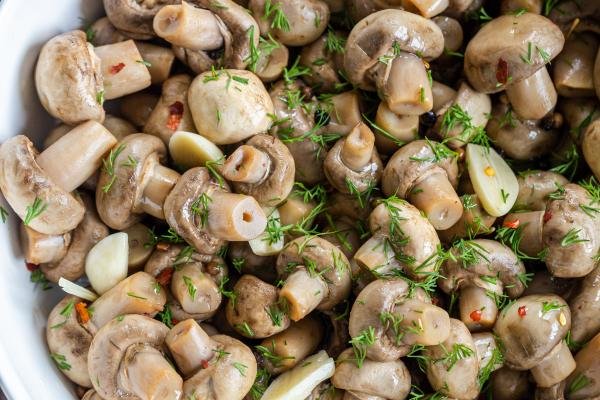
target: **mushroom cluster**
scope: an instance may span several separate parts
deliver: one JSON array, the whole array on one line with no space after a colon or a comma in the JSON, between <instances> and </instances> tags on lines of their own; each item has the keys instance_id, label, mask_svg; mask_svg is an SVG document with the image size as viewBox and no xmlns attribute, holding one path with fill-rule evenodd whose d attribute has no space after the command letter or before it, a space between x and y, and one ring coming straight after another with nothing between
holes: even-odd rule
<instances>
[{"instance_id":1,"label":"mushroom cluster","mask_svg":"<svg viewBox=\"0 0 600 400\"><path fill-rule=\"evenodd\" d=\"M0 143L0 221L19 233L21 250L33 283L45 290L56 284L66 293L47 315L46 340L50 357L84 400L155 399L192 400L279 400L532 399L600 399L600 8L597 1L445 0L103 0L106 14L83 30L67 31L49 39L41 48L34 74L39 101L56 123L38 147L24 134Z\"/></svg>"}]
</instances>

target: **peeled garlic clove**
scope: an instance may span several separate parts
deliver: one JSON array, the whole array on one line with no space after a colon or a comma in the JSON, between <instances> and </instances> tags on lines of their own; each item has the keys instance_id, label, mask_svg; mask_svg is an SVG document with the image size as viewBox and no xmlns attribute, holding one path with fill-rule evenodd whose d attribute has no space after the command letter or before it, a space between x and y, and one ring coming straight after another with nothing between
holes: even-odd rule
<instances>
[{"instance_id":1,"label":"peeled garlic clove","mask_svg":"<svg viewBox=\"0 0 600 400\"><path fill-rule=\"evenodd\" d=\"M175 164L183 168L187 169L195 167L204 166L207 161L216 161L224 157L222 151L213 143L199 134L181 131L177 131L171 138L169 142L169 152Z\"/></svg>"},{"instance_id":2,"label":"peeled garlic clove","mask_svg":"<svg viewBox=\"0 0 600 400\"><path fill-rule=\"evenodd\" d=\"M267 220L267 225L264 232L256 238L249 241L249 244L253 253L259 256L269 256L278 254L283 248L285 243L284 240L284 235L281 229L281 223L279 211L274 208L269 208L263 207L263 210L268 217Z\"/></svg>"},{"instance_id":3,"label":"peeled garlic clove","mask_svg":"<svg viewBox=\"0 0 600 400\"><path fill-rule=\"evenodd\" d=\"M66 279L61 277L58 282L59 287L65 292L88 301L94 301L99 297L95 293L89 290Z\"/></svg>"},{"instance_id":4,"label":"peeled garlic clove","mask_svg":"<svg viewBox=\"0 0 600 400\"><path fill-rule=\"evenodd\" d=\"M474 189L486 212L492 216L499 217L508 213L512 208L517 198L519 190L518 182L514 173L510 167L500 155L493 149L469 143L467 146L466 157L469 175Z\"/></svg>"},{"instance_id":5,"label":"peeled garlic clove","mask_svg":"<svg viewBox=\"0 0 600 400\"><path fill-rule=\"evenodd\" d=\"M129 249L127 233L120 232L108 236L96 244L89 252L86 258L85 270L90 283L96 292L101 295L127 277L128 269L128 255Z\"/></svg>"},{"instance_id":6,"label":"peeled garlic clove","mask_svg":"<svg viewBox=\"0 0 600 400\"><path fill-rule=\"evenodd\" d=\"M333 376L335 369L335 362L330 356L323 350L312 356L307 358L292 369L282 374L273 381L269 386L260 400L303 400L307 398L315 387L325 380Z\"/></svg>"}]
</instances>

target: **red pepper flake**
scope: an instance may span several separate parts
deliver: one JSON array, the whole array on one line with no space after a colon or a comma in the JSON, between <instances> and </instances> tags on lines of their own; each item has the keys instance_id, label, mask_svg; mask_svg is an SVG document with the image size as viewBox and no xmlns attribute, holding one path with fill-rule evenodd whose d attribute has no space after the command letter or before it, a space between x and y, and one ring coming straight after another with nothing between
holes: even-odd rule
<instances>
[{"instance_id":1,"label":"red pepper flake","mask_svg":"<svg viewBox=\"0 0 600 400\"><path fill-rule=\"evenodd\" d=\"M173 325L177 325L180 321L174 318L173 319L172 317L171 322Z\"/></svg>"},{"instance_id":2,"label":"red pepper flake","mask_svg":"<svg viewBox=\"0 0 600 400\"><path fill-rule=\"evenodd\" d=\"M29 272L33 272L39 269L39 265L31 263L27 263L27 261L25 264L27 269Z\"/></svg>"},{"instance_id":3,"label":"red pepper flake","mask_svg":"<svg viewBox=\"0 0 600 400\"><path fill-rule=\"evenodd\" d=\"M159 242L156 246L156 248L160 251L167 251L169 248L171 246L167 243L163 242Z\"/></svg>"},{"instance_id":4,"label":"red pepper flake","mask_svg":"<svg viewBox=\"0 0 600 400\"><path fill-rule=\"evenodd\" d=\"M505 85L508 81L509 75L508 66L507 62L503 59L499 58L497 66L496 75L497 82L503 85Z\"/></svg>"},{"instance_id":5,"label":"red pepper flake","mask_svg":"<svg viewBox=\"0 0 600 400\"><path fill-rule=\"evenodd\" d=\"M480 310L475 310L470 313L470 317L472 321L479 322L481 319L482 315L482 311Z\"/></svg>"},{"instance_id":6,"label":"red pepper flake","mask_svg":"<svg viewBox=\"0 0 600 400\"><path fill-rule=\"evenodd\" d=\"M551 211L546 211L544 214L543 218L543 222L545 223L549 221L552 217L552 215Z\"/></svg>"},{"instance_id":7,"label":"red pepper flake","mask_svg":"<svg viewBox=\"0 0 600 400\"><path fill-rule=\"evenodd\" d=\"M175 131L178 127L180 123L183 116L184 111L184 107L183 102L177 101L169 106L169 115L166 126L169 130Z\"/></svg>"},{"instance_id":8,"label":"red pepper flake","mask_svg":"<svg viewBox=\"0 0 600 400\"><path fill-rule=\"evenodd\" d=\"M516 219L517 220L510 221L506 221L506 219L503 223L503 226L507 228L513 229L517 229L518 228L520 224L520 220Z\"/></svg>"},{"instance_id":9,"label":"red pepper flake","mask_svg":"<svg viewBox=\"0 0 600 400\"><path fill-rule=\"evenodd\" d=\"M90 315L86 304L82 302L80 302L75 305L75 308L77 312L78 318L80 323L84 324L90 321Z\"/></svg>"},{"instance_id":10,"label":"red pepper flake","mask_svg":"<svg viewBox=\"0 0 600 400\"><path fill-rule=\"evenodd\" d=\"M122 71L125 66L125 64L121 62L121 63L111 66L109 70L110 74L116 75L117 74Z\"/></svg>"},{"instance_id":11,"label":"red pepper flake","mask_svg":"<svg viewBox=\"0 0 600 400\"><path fill-rule=\"evenodd\" d=\"M206 360L202 360L201 362L201 366L203 369L207 369L209 366L209 362Z\"/></svg>"},{"instance_id":12,"label":"red pepper flake","mask_svg":"<svg viewBox=\"0 0 600 400\"><path fill-rule=\"evenodd\" d=\"M170 283L173 275L174 269L175 268L169 267L164 269L163 269L156 278L157 282L163 286L168 286Z\"/></svg>"},{"instance_id":13,"label":"red pepper flake","mask_svg":"<svg viewBox=\"0 0 600 400\"><path fill-rule=\"evenodd\" d=\"M518 308L518 315L522 318L526 316L527 312L527 308L526 306L522 306Z\"/></svg>"},{"instance_id":14,"label":"red pepper flake","mask_svg":"<svg viewBox=\"0 0 600 400\"><path fill-rule=\"evenodd\" d=\"M437 296L433 296L431 299L432 304L436 306L439 306L441 302L441 301Z\"/></svg>"}]
</instances>

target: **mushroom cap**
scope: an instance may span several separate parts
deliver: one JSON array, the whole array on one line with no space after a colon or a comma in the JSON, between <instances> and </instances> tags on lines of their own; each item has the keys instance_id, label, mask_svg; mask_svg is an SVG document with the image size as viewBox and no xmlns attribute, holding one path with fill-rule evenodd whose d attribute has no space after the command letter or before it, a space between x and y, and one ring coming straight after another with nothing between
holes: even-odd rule
<instances>
[{"instance_id":1,"label":"mushroom cap","mask_svg":"<svg viewBox=\"0 0 600 400\"><path fill-rule=\"evenodd\" d=\"M128 350L138 345L146 345L166 354L164 341L169 329L162 323L145 316L132 314L123 316L121 320L115 318L97 332L92 341L88 355L88 366L94 389L104 399L116 400L126 398L138 399L135 395L126 391L120 384L121 369L125 367L129 361L126 357Z\"/></svg>"},{"instance_id":2,"label":"mushroom cap","mask_svg":"<svg viewBox=\"0 0 600 400\"><path fill-rule=\"evenodd\" d=\"M446 174L452 186L456 187L458 176L458 166L456 157L447 157L441 160L437 161L432 146L436 146L439 144L433 141L417 140L405 145L396 151L388 161L382 175L382 189L385 195L390 195L395 194L402 198L406 198L409 194L417 180L423 179L427 174L440 173Z\"/></svg>"},{"instance_id":3,"label":"mushroom cap","mask_svg":"<svg viewBox=\"0 0 600 400\"><path fill-rule=\"evenodd\" d=\"M176 58L191 69L194 73L199 74L208 71L213 67L217 68L219 63L218 60L212 59L207 52L200 50L196 51L173 45L172 48Z\"/></svg>"},{"instance_id":4,"label":"mushroom cap","mask_svg":"<svg viewBox=\"0 0 600 400\"><path fill-rule=\"evenodd\" d=\"M257 76L251 72L242 70L227 69L216 72L206 72L197 76L192 83L188 91L188 103L198 132L216 144L228 144L235 143L260 133L266 132L272 124L272 120L268 115L274 113L273 103L263 84Z\"/></svg>"},{"instance_id":5,"label":"mushroom cap","mask_svg":"<svg viewBox=\"0 0 600 400\"><path fill-rule=\"evenodd\" d=\"M164 5L177 4L182 0L104 0L103 2L105 11L109 20L116 28L132 38L141 40L150 39L156 36L153 27L153 18Z\"/></svg>"},{"instance_id":6,"label":"mushroom cap","mask_svg":"<svg viewBox=\"0 0 600 400\"><path fill-rule=\"evenodd\" d=\"M596 120L590 124L583 135L582 146L583 154L588 165L597 179L600 180L600 120ZM600 80L596 86L600 89ZM600 57L598 63L600 67Z\"/></svg>"},{"instance_id":7,"label":"mushroom cap","mask_svg":"<svg viewBox=\"0 0 600 400\"><path fill-rule=\"evenodd\" d=\"M451 249L455 259L448 259L442 265L440 272L445 278L438 280L438 285L444 292L449 293L459 290L464 286L473 285L484 288L488 287L489 283L482 279L482 277L490 277L497 278L502 284L509 298L516 298L523 293L526 287L518 277L526 272L523 262L518 258L510 248L499 242L486 239L475 239L467 242L467 246L471 247L476 258L475 262L463 265L459 252L456 248Z\"/></svg>"},{"instance_id":8,"label":"mushroom cap","mask_svg":"<svg viewBox=\"0 0 600 400\"><path fill-rule=\"evenodd\" d=\"M237 268L240 273L253 275L264 281L273 284L277 278L277 272L271 267L275 264L276 256L259 256L254 254L248 242L230 242L228 249L228 257L232 265L239 263Z\"/></svg>"},{"instance_id":9,"label":"mushroom cap","mask_svg":"<svg viewBox=\"0 0 600 400\"><path fill-rule=\"evenodd\" d=\"M94 52L92 45L87 42L86 35L83 31L76 30L61 34L52 38L43 46L38 59L35 72L36 89L40 100L45 109L54 117L70 125L76 125L89 120L103 121L105 112L98 99L103 90L103 78L101 72L101 62Z\"/></svg>"},{"instance_id":10,"label":"mushroom cap","mask_svg":"<svg viewBox=\"0 0 600 400\"><path fill-rule=\"evenodd\" d=\"M138 222L142 215L136 213L136 208L141 204L143 195L143 184L146 179L147 170L166 158L166 148L163 142L157 137L140 133L126 136L114 147L113 154L120 148L122 149L113 161L114 171L114 176L110 176L104 168L101 169L96 192L96 204L98 212L103 222L113 229L120 230L128 228ZM103 188L114 179L114 181L106 193ZM134 159L138 162L132 166L129 159Z\"/></svg>"},{"instance_id":11,"label":"mushroom cap","mask_svg":"<svg viewBox=\"0 0 600 400\"><path fill-rule=\"evenodd\" d=\"M519 185L519 191L515 205L520 209L535 211L542 211L546 209L548 199L548 195L556 191L558 186L563 186L569 182L563 175L550 171L533 171L523 176L518 176L517 178Z\"/></svg>"},{"instance_id":12,"label":"mushroom cap","mask_svg":"<svg viewBox=\"0 0 600 400\"><path fill-rule=\"evenodd\" d=\"M506 367L502 367L497 371L493 373L490 379L491 383L491 390L493 394L493 399L498 400L521 400L528 399L532 389L529 380L529 371L518 371Z\"/></svg>"},{"instance_id":13,"label":"mushroom cap","mask_svg":"<svg viewBox=\"0 0 600 400\"><path fill-rule=\"evenodd\" d=\"M277 138L273 136L265 134L259 134L250 138L246 143L246 145L252 146L267 154L270 160L270 165L269 174L264 177L258 184L238 182L234 182L232 185L236 192L252 196L263 206L276 206L285 200L290 193L294 185L295 167L294 160L288 148Z\"/></svg>"},{"instance_id":14,"label":"mushroom cap","mask_svg":"<svg viewBox=\"0 0 600 400\"><path fill-rule=\"evenodd\" d=\"M500 313L493 330L503 344L503 352L506 365L511 369L525 370L530 369L539 364L546 356L566 335L571 325L571 315L568 305L561 297L550 294L543 295L532 295L521 297L511 304ZM542 309L544 303L548 305L552 304L557 306L544 313ZM522 316L523 312L519 313L518 309L525 310L526 315Z\"/></svg>"},{"instance_id":15,"label":"mushroom cap","mask_svg":"<svg viewBox=\"0 0 600 400\"><path fill-rule=\"evenodd\" d=\"M472 86L479 92L492 93L504 90L504 85L497 78L497 70L501 59L508 65L508 75L511 79L509 83L515 83L527 78L543 67L550 60L554 59L562 50L565 40L560 28L543 16L531 13L526 13L521 15L504 15L494 19L485 24L469 42L465 51L464 70L467 77ZM540 51L531 51L531 63L523 61L522 57L528 57L528 43L535 48L543 49L545 58L541 56Z\"/></svg>"},{"instance_id":16,"label":"mushroom cap","mask_svg":"<svg viewBox=\"0 0 600 400\"><path fill-rule=\"evenodd\" d=\"M293 271L289 271L289 265L304 265L307 261L314 262L316 270L328 286L328 293L316 309L321 310L329 310L341 302L349 296L351 285L351 276L349 262L345 255L335 246L326 240L319 237L312 237L307 236L300 237L290 242L284 250L279 254L276 265L277 271L280 277L285 280Z\"/></svg>"},{"instance_id":17,"label":"mushroom cap","mask_svg":"<svg viewBox=\"0 0 600 400\"><path fill-rule=\"evenodd\" d=\"M278 308L278 289L274 286L267 283L251 275L243 275L235 284L233 291L236 295L235 300L230 300L226 307L226 316L229 323L239 334L254 339L259 339L269 337L288 328L290 324L290 320L287 313L282 312L279 324L276 324L271 315L273 315L273 308ZM254 334L250 335L243 329L239 328L245 324L246 324Z\"/></svg>"},{"instance_id":18,"label":"mushroom cap","mask_svg":"<svg viewBox=\"0 0 600 400\"><path fill-rule=\"evenodd\" d=\"M52 182L35 160L38 154L29 138L23 135L18 135L6 140L0 147L0 190L13 210L23 221L26 217L28 207L32 206L36 200L41 201L43 211L29 222L29 227L37 232L49 235L60 235L75 229L82 220L84 216L85 209L75 196L65 191Z\"/></svg>"},{"instance_id":19,"label":"mushroom cap","mask_svg":"<svg viewBox=\"0 0 600 400\"><path fill-rule=\"evenodd\" d=\"M570 298L569 305L572 312L572 327L571 331L573 341L581 343L586 343L594 335L600 331L600 320L596 317L600 312L600 268L597 267L583 279L574 297Z\"/></svg>"},{"instance_id":20,"label":"mushroom cap","mask_svg":"<svg viewBox=\"0 0 600 400\"><path fill-rule=\"evenodd\" d=\"M358 368L354 360L354 353L352 349L347 349L340 354L336 362L336 368L331 380L335 388L346 390L352 393L377 397L392 400L404 400L411 390L411 376L407 368L401 360L379 361L365 360L361 368Z\"/></svg>"},{"instance_id":21,"label":"mushroom cap","mask_svg":"<svg viewBox=\"0 0 600 400\"><path fill-rule=\"evenodd\" d=\"M180 304L183 311L194 316L194 319L201 320L205 320L211 317L217 312L222 300L222 295L217 284L210 275L204 273L204 269L201 263L187 263L183 265L178 265L173 274L170 287L173 298ZM196 289L191 295L190 293L191 286Z\"/></svg>"},{"instance_id":22,"label":"mushroom cap","mask_svg":"<svg viewBox=\"0 0 600 400\"><path fill-rule=\"evenodd\" d=\"M334 35L338 37L343 37L346 35L337 31L331 31L324 34L318 39L312 43L302 48L300 58L300 64L305 66L311 69L311 74L301 77L312 87L323 92L331 92L335 91L336 84L342 83L340 78L338 72L343 66L343 61L344 57L343 52L339 52L334 49L330 50L327 45L330 35Z\"/></svg>"},{"instance_id":23,"label":"mushroom cap","mask_svg":"<svg viewBox=\"0 0 600 400\"><path fill-rule=\"evenodd\" d=\"M433 21L409 12L393 9L386 9L372 14L363 19L354 26L347 40L345 51L344 66L350 82L366 90L374 90L373 83L368 76L368 70L379 63L379 58L389 52L395 42L402 51L420 55L427 60L434 59L441 55L444 49L444 38L441 30Z\"/></svg>"},{"instance_id":24,"label":"mushroom cap","mask_svg":"<svg viewBox=\"0 0 600 400\"><path fill-rule=\"evenodd\" d=\"M92 386L88 369L88 351L92 338L92 333L85 329L79 322L74 306L79 302L84 301L74 296L66 296L53 308L49 315L46 330L46 339L50 353L66 357L65 360L70 366L70 368L61 370L70 380L80 386L88 388Z\"/></svg>"},{"instance_id":25,"label":"mushroom cap","mask_svg":"<svg viewBox=\"0 0 600 400\"><path fill-rule=\"evenodd\" d=\"M87 391L81 399L82 400L102 400L102 398L97 394L95 390L91 389Z\"/></svg>"},{"instance_id":26,"label":"mushroom cap","mask_svg":"<svg viewBox=\"0 0 600 400\"><path fill-rule=\"evenodd\" d=\"M600 380L598 377L600 373L600 357L598 357L600 350L600 332L584 346L575 356L576 368L566 381L566 387L570 388L573 383L576 379L582 379L582 376L588 379L588 384L576 391L571 391L568 396L569 400L585 400L598 398L600 395Z\"/></svg>"},{"instance_id":27,"label":"mushroom cap","mask_svg":"<svg viewBox=\"0 0 600 400\"><path fill-rule=\"evenodd\" d=\"M191 244L197 251L203 254L214 254L224 245L224 241L215 237L209 232L208 227L203 227L197 214L192 211L192 204L203 194L213 187L217 190L222 190L229 191L227 187L220 188L218 183L214 181L209 172L206 168L198 167L189 170L184 173L177 182L167 197L163 206L167 223L187 242Z\"/></svg>"},{"instance_id":28,"label":"mushroom cap","mask_svg":"<svg viewBox=\"0 0 600 400\"><path fill-rule=\"evenodd\" d=\"M590 273L596 264L594 258L600 250L600 228L595 218L587 214L581 207L592 205L592 199L585 189L575 184L568 184L564 186L565 191L562 198L549 201L547 205L547 213L542 230L543 245L549 249L545 262L550 272L557 277L582 277ZM570 233L577 232L577 240L584 241L566 245L562 243L564 239Z\"/></svg>"}]
</instances>

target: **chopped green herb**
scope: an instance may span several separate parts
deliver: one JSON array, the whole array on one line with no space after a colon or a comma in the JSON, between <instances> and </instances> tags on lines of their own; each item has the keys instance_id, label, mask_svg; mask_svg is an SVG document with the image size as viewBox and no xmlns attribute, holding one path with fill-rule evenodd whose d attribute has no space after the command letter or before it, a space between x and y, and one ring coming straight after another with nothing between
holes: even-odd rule
<instances>
[{"instance_id":1,"label":"chopped green herb","mask_svg":"<svg viewBox=\"0 0 600 400\"><path fill-rule=\"evenodd\" d=\"M464 359L471 357L475 354L473 350L466 345L458 343L454 343L451 351L446 350L448 349L443 348L445 354L443 358L433 360L434 363L441 362L445 365L448 372L451 371L458 361Z\"/></svg>"},{"instance_id":2,"label":"chopped green herb","mask_svg":"<svg viewBox=\"0 0 600 400\"><path fill-rule=\"evenodd\" d=\"M560 243L562 247L570 246L571 245L584 242L589 242L589 240L587 239L581 239L579 238L579 234L582 230L580 229L571 228L565 235L562 239Z\"/></svg>"},{"instance_id":3,"label":"chopped green herb","mask_svg":"<svg viewBox=\"0 0 600 400\"><path fill-rule=\"evenodd\" d=\"M0 208L0 221L1 219L2 223L6 223L8 215L8 211L4 208L1 205Z\"/></svg>"},{"instance_id":4,"label":"chopped green herb","mask_svg":"<svg viewBox=\"0 0 600 400\"><path fill-rule=\"evenodd\" d=\"M241 375L245 377L246 375L247 366L243 364L238 362L235 362L232 364L234 368L236 368Z\"/></svg>"},{"instance_id":5,"label":"chopped green herb","mask_svg":"<svg viewBox=\"0 0 600 400\"><path fill-rule=\"evenodd\" d=\"M34 283L36 286L40 285L43 291L51 289L51 286L49 282L43 273L40 269L36 269L30 273L30 282Z\"/></svg>"},{"instance_id":6,"label":"chopped green herb","mask_svg":"<svg viewBox=\"0 0 600 400\"><path fill-rule=\"evenodd\" d=\"M561 164L557 165L549 170L566 176L570 179L568 180L572 180L578 168L579 164L580 157L579 153L575 144L571 144L570 148L566 152L563 157L563 161Z\"/></svg>"},{"instance_id":7,"label":"chopped green herb","mask_svg":"<svg viewBox=\"0 0 600 400\"><path fill-rule=\"evenodd\" d=\"M157 319L164 323L169 329L173 327L172 314L169 305L165 305L162 311L160 312L156 315L156 319Z\"/></svg>"},{"instance_id":8,"label":"chopped green herb","mask_svg":"<svg viewBox=\"0 0 600 400\"><path fill-rule=\"evenodd\" d=\"M290 26L289 21L282 9L282 4L277 0L274 5L271 0L266 0L264 7L264 14L263 19L271 19L271 23L270 27L273 29L278 29L286 32L290 32Z\"/></svg>"},{"instance_id":9,"label":"chopped green herb","mask_svg":"<svg viewBox=\"0 0 600 400\"><path fill-rule=\"evenodd\" d=\"M184 282L187 287L188 293L191 299L195 302L197 294L197 289L193 282L191 278L187 276L183 276L183 278L182 278Z\"/></svg>"},{"instance_id":10,"label":"chopped green herb","mask_svg":"<svg viewBox=\"0 0 600 400\"><path fill-rule=\"evenodd\" d=\"M210 204L212 200L207 193L203 193L192 203L191 208L192 212L200 218L200 227L202 228L207 227L210 208Z\"/></svg>"},{"instance_id":11,"label":"chopped green herb","mask_svg":"<svg viewBox=\"0 0 600 400\"><path fill-rule=\"evenodd\" d=\"M32 220L40 216L47 208L48 204L42 202L41 198L36 197L33 203L26 207L26 214L23 220L24 225L29 225Z\"/></svg>"},{"instance_id":12,"label":"chopped green herb","mask_svg":"<svg viewBox=\"0 0 600 400\"><path fill-rule=\"evenodd\" d=\"M127 296L134 298L143 300L147 300L147 298L139 295L134 292L126 292Z\"/></svg>"},{"instance_id":13,"label":"chopped green herb","mask_svg":"<svg viewBox=\"0 0 600 400\"><path fill-rule=\"evenodd\" d=\"M107 174L110 179L102 188L103 193L108 193L116 180L115 167L115 162L118 156L122 153L126 146L123 143L116 148L111 149L109 154L103 161L103 165L102 170Z\"/></svg>"},{"instance_id":14,"label":"chopped green herb","mask_svg":"<svg viewBox=\"0 0 600 400\"><path fill-rule=\"evenodd\" d=\"M344 53L346 43L346 39L337 35L337 33L330 27L328 30L325 44L325 48L327 52L332 53Z\"/></svg>"},{"instance_id":15,"label":"chopped green herb","mask_svg":"<svg viewBox=\"0 0 600 400\"><path fill-rule=\"evenodd\" d=\"M98 104L102 106L104 104L105 100L105 90L103 89L96 93L96 100Z\"/></svg>"},{"instance_id":16,"label":"chopped green herb","mask_svg":"<svg viewBox=\"0 0 600 400\"><path fill-rule=\"evenodd\" d=\"M352 345L355 357L354 360L358 368L361 368L365 360L368 347L375 343L375 331L373 327L369 326L361 331L358 336L352 338L349 343Z\"/></svg>"},{"instance_id":17,"label":"chopped green herb","mask_svg":"<svg viewBox=\"0 0 600 400\"><path fill-rule=\"evenodd\" d=\"M567 306L558 304L556 301L548 302L544 302L546 301L542 302L542 306L541 311L542 311L542 315L544 315L549 312L556 310L560 310L562 308Z\"/></svg>"},{"instance_id":18,"label":"chopped green herb","mask_svg":"<svg viewBox=\"0 0 600 400\"><path fill-rule=\"evenodd\" d=\"M272 367L278 368L284 360L292 360L296 358L292 356L280 356L275 353L275 341L273 340L270 348L266 346L259 345L255 347L260 354L261 354L263 358L270 362L274 366Z\"/></svg>"},{"instance_id":19,"label":"chopped green herb","mask_svg":"<svg viewBox=\"0 0 600 400\"><path fill-rule=\"evenodd\" d=\"M56 364L60 370L69 371L70 371L72 367L71 366L67 361L65 356L57 353L50 353L50 356L52 359Z\"/></svg>"},{"instance_id":20,"label":"chopped green herb","mask_svg":"<svg viewBox=\"0 0 600 400\"><path fill-rule=\"evenodd\" d=\"M242 324L235 324L234 326L238 331L242 332L245 336L250 337L254 337L254 332L247 322L243 322Z\"/></svg>"},{"instance_id":21,"label":"chopped green herb","mask_svg":"<svg viewBox=\"0 0 600 400\"><path fill-rule=\"evenodd\" d=\"M149 68L152 67L152 64L149 62L145 60L141 59L142 60L136 60L136 62L145 66Z\"/></svg>"},{"instance_id":22,"label":"chopped green herb","mask_svg":"<svg viewBox=\"0 0 600 400\"><path fill-rule=\"evenodd\" d=\"M576 392L581 390L586 387L591 383L591 381L585 374L581 373L579 373L569 386L568 390L568 394L570 395Z\"/></svg>"},{"instance_id":23,"label":"chopped green herb","mask_svg":"<svg viewBox=\"0 0 600 400\"><path fill-rule=\"evenodd\" d=\"M289 84L293 83L293 81L303 76L312 74L309 67L299 65L300 57L298 56L295 61L290 68L284 68L283 74L283 78L286 83Z\"/></svg>"}]
</instances>

